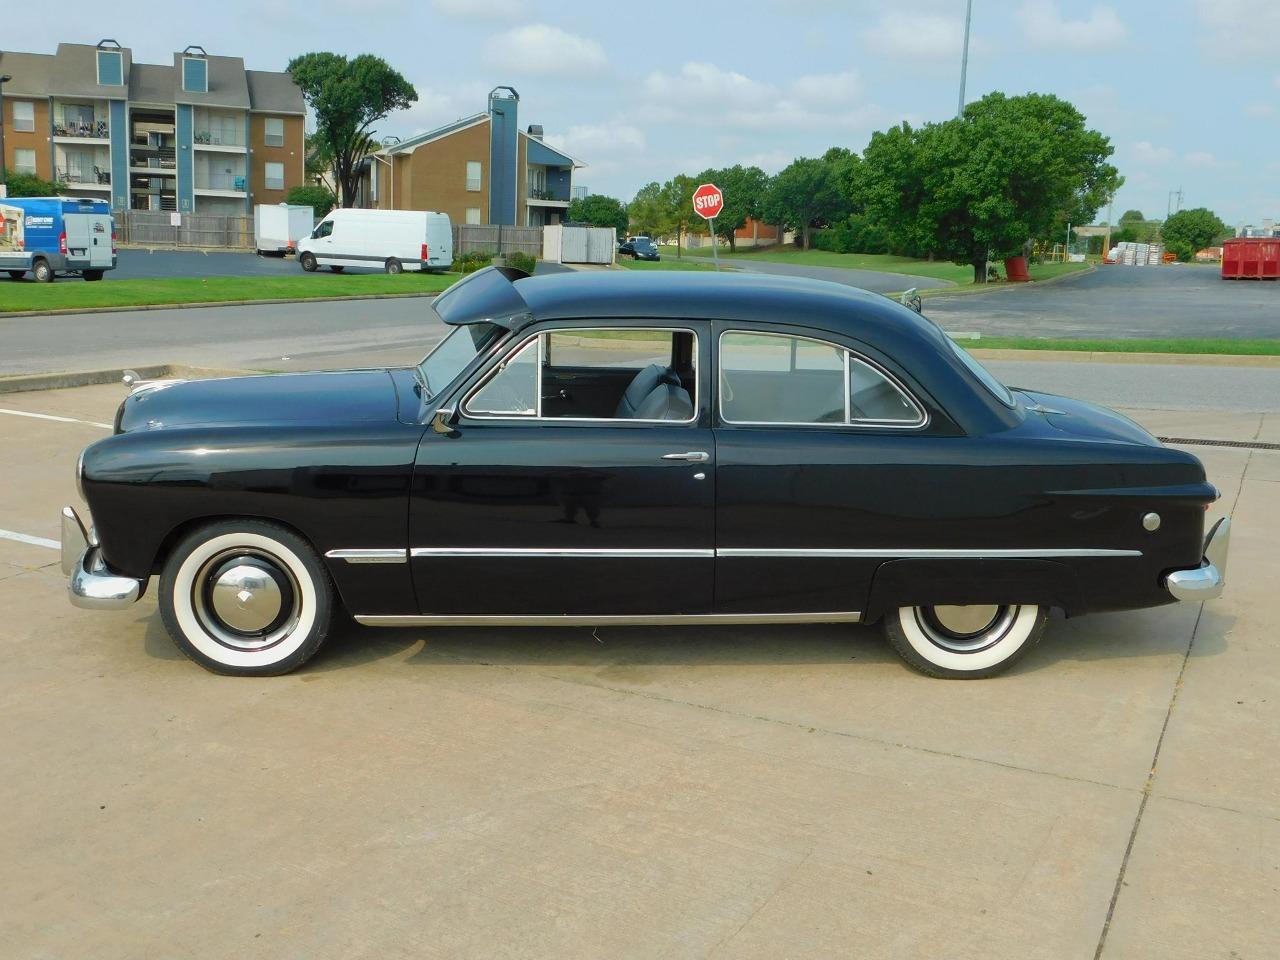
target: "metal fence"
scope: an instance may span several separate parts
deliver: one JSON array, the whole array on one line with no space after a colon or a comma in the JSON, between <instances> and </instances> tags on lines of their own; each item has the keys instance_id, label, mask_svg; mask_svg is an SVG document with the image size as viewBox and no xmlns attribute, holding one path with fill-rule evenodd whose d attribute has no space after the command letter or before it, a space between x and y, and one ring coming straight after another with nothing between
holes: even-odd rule
<instances>
[{"instance_id":1,"label":"metal fence","mask_svg":"<svg viewBox=\"0 0 1280 960\"><path fill-rule=\"evenodd\" d=\"M115 211L117 234L121 242L148 246L253 248L254 242L254 220L252 216L224 216L182 213L177 226L172 223L172 211Z\"/></svg>"},{"instance_id":2,"label":"metal fence","mask_svg":"<svg viewBox=\"0 0 1280 960\"><path fill-rule=\"evenodd\" d=\"M469 252L478 251L503 255L520 252L536 256L542 256L542 227L521 227L496 225L454 224L453 229L454 258Z\"/></svg>"}]
</instances>

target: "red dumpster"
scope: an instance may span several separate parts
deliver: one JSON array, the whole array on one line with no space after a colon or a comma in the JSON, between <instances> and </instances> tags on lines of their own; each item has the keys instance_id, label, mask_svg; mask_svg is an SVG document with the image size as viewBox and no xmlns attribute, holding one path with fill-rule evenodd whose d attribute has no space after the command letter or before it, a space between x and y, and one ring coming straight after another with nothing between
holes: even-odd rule
<instances>
[{"instance_id":1,"label":"red dumpster","mask_svg":"<svg viewBox=\"0 0 1280 960\"><path fill-rule=\"evenodd\" d=\"M1221 275L1224 279L1280 279L1280 238L1268 237L1238 237L1227 239L1223 244Z\"/></svg>"}]
</instances>

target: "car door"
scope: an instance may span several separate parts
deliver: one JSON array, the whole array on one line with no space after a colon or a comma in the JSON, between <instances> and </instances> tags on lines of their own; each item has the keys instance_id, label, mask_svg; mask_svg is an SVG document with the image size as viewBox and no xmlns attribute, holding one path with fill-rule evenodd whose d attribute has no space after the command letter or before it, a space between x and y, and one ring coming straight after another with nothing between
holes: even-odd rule
<instances>
[{"instance_id":1,"label":"car door","mask_svg":"<svg viewBox=\"0 0 1280 960\"><path fill-rule=\"evenodd\" d=\"M540 325L521 333L449 401L457 407L450 426L428 431L419 447L410 506L410 558L422 615L529 616L662 616L711 612L714 577L715 455L708 402L709 330L705 323L593 323L579 321ZM615 415L628 382L657 383L653 391L689 404L653 416ZM605 405L598 392L615 383L620 397ZM645 349L664 336L667 342L665 359ZM573 390L591 395L575 410ZM683 376L673 373L686 352Z\"/></svg>"},{"instance_id":2,"label":"car door","mask_svg":"<svg viewBox=\"0 0 1280 960\"><path fill-rule=\"evenodd\" d=\"M715 433L717 453L717 614L861 612L883 548L929 538L932 492L948 481L937 438L928 437L929 411L898 379L876 361L823 334L801 328L718 323Z\"/></svg>"}]
</instances>

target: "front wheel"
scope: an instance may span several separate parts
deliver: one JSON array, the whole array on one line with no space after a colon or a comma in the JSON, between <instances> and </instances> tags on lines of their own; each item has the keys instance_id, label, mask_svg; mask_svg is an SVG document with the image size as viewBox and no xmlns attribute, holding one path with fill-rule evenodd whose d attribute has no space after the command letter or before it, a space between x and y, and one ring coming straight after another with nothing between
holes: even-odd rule
<instances>
[{"instance_id":1,"label":"front wheel","mask_svg":"<svg viewBox=\"0 0 1280 960\"><path fill-rule=\"evenodd\" d=\"M314 272L317 268L317 261L314 255L310 252L304 252L299 258L299 262L303 270L307 272Z\"/></svg>"},{"instance_id":2,"label":"front wheel","mask_svg":"<svg viewBox=\"0 0 1280 960\"><path fill-rule=\"evenodd\" d=\"M258 520L235 520L212 523L195 531L182 540L168 558L161 576L159 602L162 620L178 648L190 658L215 673L246 676L284 675L304 663L319 649L329 630L334 600L333 587L318 555L306 541L284 527Z\"/></svg>"},{"instance_id":3,"label":"front wheel","mask_svg":"<svg viewBox=\"0 0 1280 960\"><path fill-rule=\"evenodd\" d=\"M104 275L104 270L85 270L82 274L84 280L90 282L102 281Z\"/></svg>"},{"instance_id":4,"label":"front wheel","mask_svg":"<svg viewBox=\"0 0 1280 960\"><path fill-rule=\"evenodd\" d=\"M1027 652L1043 633L1048 608L1036 605L973 604L904 607L888 612L884 619L884 631L889 642L906 662L921 673L938 678L975 679L994 676L1006 669Z\"/></svg>"},{"instance_id":5,"label":"front wheel","mask_svg":"<svg viewBox=\"0 0 1280 960\"><path fill-rule=\"evenodd\" d=\"M402 263L396 258L389 258L385 263L385 273L393 275L397 275L401 273L403 269Z\"/></svg>"},{"instance_id":6,"label":"front wheel","mask_svg":"<svg viewBox=\"0 0 1280 960\"><path fill-rule=\"evenodd\" d=\"M46 260L40 259L35 262L32 269L33 275L36 281L44 283L53 282L55 277L54 270Z\"/></svg>"}]
</instances>

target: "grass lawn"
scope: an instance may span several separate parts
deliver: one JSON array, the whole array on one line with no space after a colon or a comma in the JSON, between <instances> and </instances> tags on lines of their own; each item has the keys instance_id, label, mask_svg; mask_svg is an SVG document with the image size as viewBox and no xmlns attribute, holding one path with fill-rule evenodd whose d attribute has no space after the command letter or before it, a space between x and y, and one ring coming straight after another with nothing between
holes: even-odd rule
<instances>
[{"instance_id":1,"label":"grass lawn","mask_svg":"<svg viewBox=\"0 0 1280 960\"><path fill-rule=\"evenodd\" d=\"M359 296L395 293L430 293L442 291L459 278L453 274L404 273L394 277L384 274L344 275L320 273L289 277L231 277L115 280L108 274L104 281L90 283L78 278L61 278L50 284L0 279L0 312L64 309L83 309L107 306L133 306L253 300Z\"/></svg>"},{"instance_id":2,"label":"grass lawn","mask_svg":"<svg viewBox=\"0 0 1280 960\"><path fill-rule=\"evenodd\" d=\"M647 270L668 271L693 271L714 270L714 264L685 258L664 257L661 261L646 261L618 258L617 264L626 269L643 271Z\"/></svg>"},{"instance_id":3,"label":"grass lawn","mask_svg":"<svg viewBox=\"0 0 1280 960\"><path fill-rule=\"evenodd\" d=\"M1280 339L1227 339L1223 338L1201 339L1054 339L985 336L979 339L960 341L961 346L971 350L990 349L1057 350L1092 352L1114 352L1280 356Z\"/></svg>"}]
</instances>

